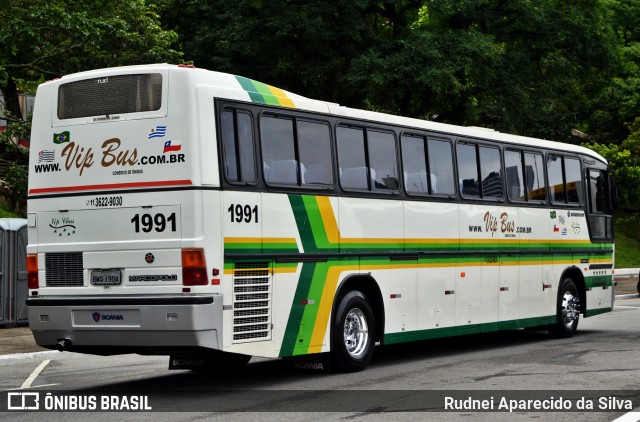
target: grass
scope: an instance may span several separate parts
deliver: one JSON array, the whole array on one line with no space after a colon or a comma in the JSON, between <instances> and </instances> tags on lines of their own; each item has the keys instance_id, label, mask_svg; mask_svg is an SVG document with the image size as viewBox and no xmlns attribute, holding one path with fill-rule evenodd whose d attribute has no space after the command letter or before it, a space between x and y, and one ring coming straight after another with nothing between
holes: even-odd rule
<instances>
[{"instance_id":1,"label":"grass","mask_svg":"<svg viewBox=\"0 0 640 422\"><path fill-rule=\"evenodd\" d=\"M18 214L0 207L0 218L24 218Z\"/></svg>"},{"instance_id":2,"label":"grass","mask_svg":"<svg viewBox=\"0 0 640 422\"><path fill-rule=\"evenodd\" d=\"M615 224L614 228L615 238L615 268L640 268L640 241L638 238L638 230L633 222L629 221L622 220L630 214L619 210L615 216Z\"/></svg>"}]
</instances>

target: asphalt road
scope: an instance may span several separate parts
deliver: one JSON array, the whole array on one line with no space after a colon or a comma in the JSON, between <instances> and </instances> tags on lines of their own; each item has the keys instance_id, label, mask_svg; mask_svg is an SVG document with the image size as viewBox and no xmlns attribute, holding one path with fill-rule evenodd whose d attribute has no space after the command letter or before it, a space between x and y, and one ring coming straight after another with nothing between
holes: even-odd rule
<instances>
[{"instance_id":1,"label":"asphalt road","mask_svg":"<svg viewBox=\"0 0 640 422\"><path fill-rule=\"evenodd\" d=\"M0 413L1 420L83 420L90 416L94 420L131 420L188 421L222 418L226 421L263 421L356 420L364 418L376 421L400 420L561 421L610 421L629 413L629 409L611 407L640 406L639 380L640 372L640 298L634 297L617 301L613 312L581 320L578 334L570 339L549 339L545 334L529 334L519 331L486 334L389 346L377 349L372 363L365 371L352 374L335 374L298 368L283 360L253 359L244 371L232 375L204 374L187 371L167 371L167 357L148 357L133 355L105 357L53 352L5 355L0 358L0 389L6 391L77 394L101 396L105 394L146 395L150 407L168 412L158 413L152 411L119 413L11 412ZM502 399L526 399L532 390L544 399L559 398L595 403L594 410L575 412L538 412L517 410L513 413L464 410L438 413L432 410L443 407L446 396L478 400L492 398L496 407ZM6 408L6 398L0 393L0 412ZM600 400L604 400L607 412L598 411Z\"/></svg>"}]
</instances>

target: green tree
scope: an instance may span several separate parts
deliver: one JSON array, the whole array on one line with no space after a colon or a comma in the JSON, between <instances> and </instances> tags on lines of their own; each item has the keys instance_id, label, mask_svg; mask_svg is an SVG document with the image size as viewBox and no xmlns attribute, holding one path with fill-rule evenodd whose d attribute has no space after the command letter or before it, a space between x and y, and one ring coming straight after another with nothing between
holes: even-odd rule
<instances>
[{"instance_id":1,"label":"green tree","mask_svg":"<svg viewBox=\"0 0 640 422\"><path fill-rule=\"evenodd\" d=\"M18 88L28 86L30 82L54 78L69 73L103 67L165 61L178 61L182 55L172 47L177 40L177 33L162 29L154 6L146 4L143 0L0 0L0 92L4 99L5 107L14 117L22 117L18 101Z\"/></svg>"},{"instance_id":2,"label":"green tree","mask_svg":"<svg viewBox=\"0 0 640 422\"><path fill-rule=\"evenodd\" d=\"M5 112L0 114L0 118L9 122L6 129L0 136L0 148L22 154L26 151L15 146L15 139L28 139L30 130L30 116L22 116L19 100L19 93L33 94L38 83L70 73L104 67L181 60L182 54L174 48L178 36L175 32L162 29L156 7L140 0L0 0L0 94L3 100ZM26 158L13 160L7 167L0 188L17 203L23 202L26 197L27 177Z\"/></svg>"},{"instance_id":3,"label":"green tree","mask_svg":"<svg viewBox=\"0 0 640 422\"><path fill-rule=\"evenodd\" d=\"M502 131L567 141L573 127L587 127L590 118L589 99L599 96L618 68L617 39L613 34L611 22L613 0L375 0L304 0L293 2L282 0L157 0L164 22L179 32L185 53L199 66L248 76L311 97L359 107L458 124L489 126Z\"/></svg>"}]
</instances>

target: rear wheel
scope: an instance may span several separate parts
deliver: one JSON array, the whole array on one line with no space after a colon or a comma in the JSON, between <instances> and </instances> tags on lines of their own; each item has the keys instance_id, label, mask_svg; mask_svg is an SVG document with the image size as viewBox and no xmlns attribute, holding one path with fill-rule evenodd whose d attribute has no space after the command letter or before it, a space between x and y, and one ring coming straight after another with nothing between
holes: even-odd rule
<instances>
[{"instance_id":1,"label":"rear wheel","mask_svg":"<svg viewBox=\"0 0 640 422\"><path fill-rule=\"evenodd\" d=\"M364 369L370 361L373 355L375 340L375 324L372 310L365 295L358 291L351 291L343 296L338 306L332 329L332 348L331 353L332 363L339 370L343 372L355 372Z\"/></svg>"},{"instance_id":2,"label":"rear wheel","mask_svg":"<svg viewBox=\"0 0 640 422\"><path fill-rule=\"evenodd\" d=\"M576 332L579 320L581 307L578 291L573 281L569 278L563 280L558 291L557 306L557 319L555 324L551 326L550 332L554 337L563 338L570 337Z\"/></svg>"}]
</instances>

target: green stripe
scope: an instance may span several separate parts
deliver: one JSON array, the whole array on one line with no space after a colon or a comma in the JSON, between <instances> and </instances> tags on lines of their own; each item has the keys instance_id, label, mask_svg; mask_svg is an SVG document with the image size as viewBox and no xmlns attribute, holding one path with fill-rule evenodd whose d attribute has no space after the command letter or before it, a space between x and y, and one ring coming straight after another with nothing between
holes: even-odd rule
<instances>
[{"instance_id":1,"label":"green stripe","mask_svg":"<svg viewBox=\"0 0 640 422\"><path fill-rule=\"evenodd\" d=\"M269 88L266 84L240 76L235 76L236 80L240 83L241 87L249 94L252 102L270 105L281 105L279 99L272 94Z\"/></svg>"},{"instance_id":2,"label":"green stripe","mask_svg":"<svg viewBox=\"0 0 640 422\"><path fill-rule=\"evenodd\" d=\"M394 344L406 342L416 341L463 335L484 333L505 330L511 330L530 327L542 326L552 324L556 322L556 316L545 316L540 317L489 323L477 324L473 324L461 326L442 328L423 330L408 332L392 333L384 335L384 344Z\"/></svg>"},{"instance_id":3,"label":"green stripe","mask_svg":"<svg viewBox=\"0 0 640 422\"><path fill-rule=\"evenodd\" d=\"M266 104L266 102L262 95L258 91L255 87L252 80L244 77L239 76L235 76L236 80L240 83L241 87L247 92L250 97L251 101L262 104Z\"/></svg>"},{"instance_id":4,"label":"green stripe","mask_svg":"<svg viewBox=\"0 0 640 422\"><path fill-rule=\"evenodd\" d=\"M300 340L300 346L307 347L313 330L313 325L309 326L305 326L311 318L310 314L304 319L307 305L303 305L303 300L309 299L309 297L314 279L317 281L317 276L314 276L318 264L325 264L324 263L309 263L303 263L299 279L298 279L291 309L286 327L280 352L280 357L293 356ZM319 300L315 303L316 315L319 304ZM326 265L324 265L323 271L326 279Z\"/></svg>"}]
</instances>

